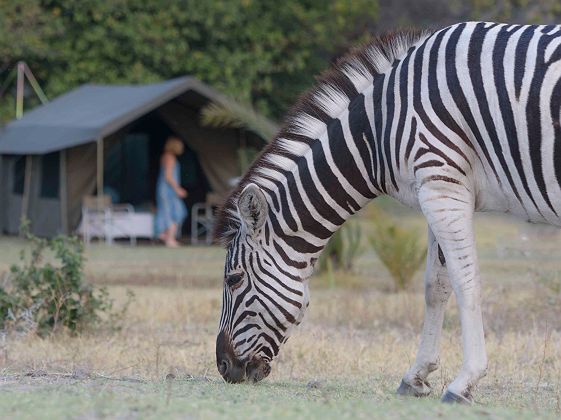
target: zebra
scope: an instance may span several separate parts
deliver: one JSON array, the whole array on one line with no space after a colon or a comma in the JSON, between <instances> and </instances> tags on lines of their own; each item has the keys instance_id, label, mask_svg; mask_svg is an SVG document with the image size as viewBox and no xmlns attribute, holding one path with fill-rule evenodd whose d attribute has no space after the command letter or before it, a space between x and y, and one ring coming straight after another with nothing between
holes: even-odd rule
<instances>
[{"instance_id":1,"label":"zebra","mask_svg":"<svg viewBox=\"0 0 561 420\"><path fill-rule=\"evenodd\" d=\"M456 296L462 332L463 364L456 378L448 385L441 399L446 402L471 403L475 385L486 375L487 363L481 308L481 288L472 217L476 211L495 211L513 214L530 221L561 226L561 25L515 25L487 22L463 22L435 31L406 30L382 35L340 59L294 107L275 139L265 148L228 199L217 217L216 234L227 248L224 276L223 303L216 345L217 368L228 382L259 381L270 373L270 364L295 327L300 323L309 304L308 284L315 262L332 234L350 217L376 197L386 195L422 212L428 224L428 249L425 276L425 314L416 361L404 375L397 394L425 396L432 392L427 377L439 367L439 345L446 303L453 292Z\"/></svg>"}]
</instances>

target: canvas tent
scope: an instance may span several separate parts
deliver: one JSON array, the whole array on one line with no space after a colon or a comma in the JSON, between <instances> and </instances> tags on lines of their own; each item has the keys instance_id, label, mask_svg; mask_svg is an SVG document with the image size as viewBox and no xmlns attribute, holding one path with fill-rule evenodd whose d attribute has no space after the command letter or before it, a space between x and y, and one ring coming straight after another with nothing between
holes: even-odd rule
<instances>
[{"instance_id":1,"label":"canvas tent","mask_svg":"<svg viewBox=\"0 0 561 420\"><path fill-rule=\"evenodd\" d=\"M253 132L241 129L214 129L202 126L200 122L200 109L209 102L220 102L223 98L218 92L192 77L182 77L164 82L146 85L84 85L29 112L20 120L10 122L0 133L0 231L17 234L22 214L31 220L33 233L43 236L74 232L79 223L83 197L94 194L109 193L119 202L130 202L136 206L149 206L154 200L154 187L158 173L159 157L165 140L170 133L177 135L186 143L186 152L182 158L182 180L190 191L190 203L204 200L207 193L212 192L223 198L232 187L232 180L240 175L239 148L261 148L266 141Z\"/></svg>"}]
</instances>

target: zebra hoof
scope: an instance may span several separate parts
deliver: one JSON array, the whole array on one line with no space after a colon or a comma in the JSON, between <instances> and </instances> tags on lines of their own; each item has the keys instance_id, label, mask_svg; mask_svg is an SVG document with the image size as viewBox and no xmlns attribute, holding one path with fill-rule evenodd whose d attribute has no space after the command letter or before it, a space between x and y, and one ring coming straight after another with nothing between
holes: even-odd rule
<instances>
[{"instance_id":1,"label":"zebra hoof","mask_svg":"<svg viewBox=\"0 0 561 420\"><path fill-rule=\"evenodd\" d=\"M396 392L398 396L416 396L416 394L414 388L403 380L402 380Z\"/></svg>"},{"instance_id":2,"label":"zebra hoof","mask_svg":"<svg viewBox=\"0 0 561 420\"><path fill-rule=\"evenodd\" d=\"M471 405L472 405L473 401L472 400L471 395L468 394L466 398L466 396L456 394L451 392L447 390L443 396L441 400L442 403L450 404Z\"/></svg>"},{"instance_id":3,"label":"zebra hoof","mask_svg":"<svg viewBox=\"0 0 561 420\"><path fill-rule=\"evenodd\" d=\"M415 397L424 397L430 395L431 389L427 382L421 383L421 387L415 387L409 384L402 380L399 387L396 392L398 396Z\"/></svg>"}]
</instances>

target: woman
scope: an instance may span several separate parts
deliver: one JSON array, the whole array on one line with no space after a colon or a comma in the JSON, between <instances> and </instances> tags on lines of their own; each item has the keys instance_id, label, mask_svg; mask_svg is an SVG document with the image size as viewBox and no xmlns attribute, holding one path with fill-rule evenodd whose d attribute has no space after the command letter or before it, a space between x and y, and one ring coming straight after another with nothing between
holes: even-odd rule
<instances>
[{"instance_id":1,"label":"woman","mask_svg":"<svg viewBox=\"0 0 561 420\"><path fill-rule=\"evenodd\" d=\"M176 239L178 227L184 220L187 215L187 210L183 200L187 195L187 191L180 186L180 167L176 157L182 155L184 148L183 143L178 137L169 137L166 141L160 163L160 172L157 183L156 195L157 209L155 227L157 237L163 241L167 247L177 248L179 245Z\"/></svg>"}]
</instances>

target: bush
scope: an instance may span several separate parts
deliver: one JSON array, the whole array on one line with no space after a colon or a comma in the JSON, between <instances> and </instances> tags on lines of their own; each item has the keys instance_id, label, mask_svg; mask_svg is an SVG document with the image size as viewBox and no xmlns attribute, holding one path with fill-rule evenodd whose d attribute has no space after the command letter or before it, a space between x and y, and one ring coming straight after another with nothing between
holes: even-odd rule
<instances>
[{"instance_id":1,"label":"bush","mask_svg":"<svg viewBox=\"0 0 561 420\"><path fill-rule=\"evenodd\" d=\"M40 335L47 335L64 329L76 333L99 324L104 314L112 324L123 316L133 296L129 294L129 300L120 312L113 311L113 300L109 298L106 288L96 290L90 285L85 283L83 270L84 260L82 243L76 238L61 236L48 240L35 237L28 231L28 224L23 224L22 230L31 247L30 255L23 249L20 255L20 263L12 266L9 274L0 287L0 330L27 332L35 331ZM47 262L47 253L52 254L51 258L52 262Z\"/></svg>"},{"instance_id":2,"label":"bush","mask_svg":"<svg viewBox=\"0 0 561 420\"><path fill-rule=\"evenodd\" d=\"M330 272L333 270L338 270L351 271L357 258L364 250L361 245L362 237L362 233L358 223L348 222L333 234L320 257L318 268L320 272Z\"/></svg>"},{"instance_id":3,"label":"bush","mask_svg":"<svg viewBox=\"0 0 561 420\"><path fill-rule=\"evenodd\" d=\"M389 272L397 290L404 290L408 288L412 280L414 275L426 258L427 248L419 243L419 235L417 229L410 229L396 225L389 217L382 217L378 214L374 221L374 233L370 238L370 242L382 262Z\"/></svg>"}]
</instances>

